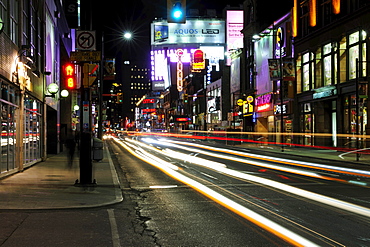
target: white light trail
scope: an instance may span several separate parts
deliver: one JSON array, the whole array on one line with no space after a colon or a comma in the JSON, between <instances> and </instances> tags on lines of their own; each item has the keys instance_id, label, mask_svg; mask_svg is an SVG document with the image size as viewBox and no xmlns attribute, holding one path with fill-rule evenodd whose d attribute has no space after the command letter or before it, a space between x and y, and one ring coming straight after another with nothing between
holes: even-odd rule
<instances>
[{"instance_id":1,"label":"white light trail","mask_svg":"<svg viewBox=\"0 0 370 247\"><path fill-rule=\"evenodd\" d=\"M315 201L338 208L344 210L361 215L368 217L370 217L370 209L368 208L340 200L301 189L295 187L271 180L252 175L247 174L224 167L215 166L215 167L210 168L224 174L266 185L271 187L277 189L309 199ZM179 145L171 144L173 146L194 152L198 151L204 154L210 155L214 157L218 157L222 158L223 155L213 153L201 150L197 150L189 148L183 147ZM256 162L246 161L240 158L227 157L238 162L257 164L261 162ZM320 175L314 173L308 172L304 172L310 176L320 178ZM163 144L158 141L155 143ZM267 166L267 164L262 164L263 166ZM287 168L286 172L287 171L292 170ZM173 141L177 143L179 142Z\"/></svg>"},{"instance_id":2,"label":"white light trail","mask_svg":"<svg viewBox=\"0 0 370 247\"><path fill-rule=\"evenodd\" d=\"M168 140L164 141L166 142L162 142L162 145L168 144L168 142L177 143L183 145L193 146L207 149L220 152L225 152L231 154L240 155L246 157L261 159L265 159L266 160L286 163L290 164L294 164L300 166L309 167L322 168L326 170L334 171L339 172L345 172L351 174L356 174L370 177L370 171L341 167L327 165L315 163L301 161L297 161L280 158L254 154L242 152L239 151L220 148L217 148L199 144L184 142Z\"/></svg>"},{"instance_id":3,"label":"white light trail","mask_svg":"<svg viewBox=\"0 0 370 247\"><path fill-rule=\"evenodd\" d=\"M258 214L247 208L241 205L218 193L204 185L183 175L178 172L174 170L169 168L166 161L160 159L152 160L146 160L146 157L141 156L130 147L119 141L116 138L115 140L119 143L132 154L141 159L154 166L158 168L168 175L188 185L206 196L222 205L241 216L257 225L266 230L272 233L290 243L296 246L319 246L314 243L304 238L284 227L270 220L263 216Z\"/></svg>"}]
</instances>

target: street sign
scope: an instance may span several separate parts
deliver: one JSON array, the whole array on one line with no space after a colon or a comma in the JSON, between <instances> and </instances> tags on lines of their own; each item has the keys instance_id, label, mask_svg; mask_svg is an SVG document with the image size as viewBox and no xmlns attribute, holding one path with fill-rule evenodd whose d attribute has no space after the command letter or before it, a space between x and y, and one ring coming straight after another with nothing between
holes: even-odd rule
<instances>
[{"instance_id":1,"label":"street sign","mask_svg":"<svg viewBox=\"0 0 370 247\"><path fill-rule=\"evenodd\" d=\"M71 61L82 62L96 62L101 61L101 51L78 51L76 52L71 52L71 53L70 57Z\"/></svg>"},{"instance_id":2,"label":"street sign","mask_svg":"<svg viewBox=\"0 0 370 247\"><path fill-rule=\"evenodd\" d=\"M81 31L76 31L76 49L79 50L95 50L96 48L96 44L95 31L85 31L79 30Z\"/></svg>"},{"instance_id":3,"label":"street sign","mask_svg":"<svg viewBox=\"0 0 370 247\"><path fill-rule=\"evenodd\" d=\"M242 106L244 104L244 100L242 99L238 99L237 101L237 105Z\"/></svg>"}]
</instances>

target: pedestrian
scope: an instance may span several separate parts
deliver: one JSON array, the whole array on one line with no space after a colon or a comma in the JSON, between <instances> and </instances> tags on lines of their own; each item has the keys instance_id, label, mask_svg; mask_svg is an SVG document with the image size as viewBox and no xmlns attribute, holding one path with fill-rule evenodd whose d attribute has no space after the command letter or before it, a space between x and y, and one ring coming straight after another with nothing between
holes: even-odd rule
<instances>
[{"instance_id":1,"label":"pedestrian","mask_svg":"<svg viewBox=\"0 0 370 247\"><path fill-rule=\"evenodd\" d=\"M80 135L79 131L76 130L75 133L75 142L77 146L77 149L80 150Z\"/></svg>"},{"instance_id":2,"label":"pedestrian","mask_svg":"<svg viewBox=\"0 0 370 247\"><path fill-rule=\"evenodd\" d=\"M73 164L74 156L76 145L75 136L73 134L73 130L70 130L68 134L67 135L65 142L65 145L67 149L68 163L68 167L71 168L72 168Z\"/></svg>"}]
</instances>

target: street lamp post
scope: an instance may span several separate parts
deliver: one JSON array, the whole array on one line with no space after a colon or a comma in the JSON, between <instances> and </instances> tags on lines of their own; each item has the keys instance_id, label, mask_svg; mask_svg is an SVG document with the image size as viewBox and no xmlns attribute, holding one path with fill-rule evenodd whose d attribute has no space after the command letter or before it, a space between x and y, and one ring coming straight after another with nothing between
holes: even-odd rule
<instances>
[{"instance_id":1,"label":"street lamp post","mask_svg":"<svg viewBox=\"0 0 370 247\"><path fill-rule=\"evenodd\" d=\"M103 117L102 111L103 105L103 88L104 82L103 84L104 76L104 68L103 70L104 62L104 32L102 33L101 42L101 55L100 68L100 72L98 88L99 91L98 96L99 111L98 112L98 135L97 135L99 139L102 139L103 135L103 121L102 117Z\"/></svg>"},{"instance_id":2,"label":"street lamp post","mask_svg":"<svg viewBox=\"0 0 370 247\"><path fill-rule=\"evenodd\" d=\"M280 127L281 139L280 137L281 143L281 152L284 152L284 141L286 141L282 139L284 139L284 109L283 104L284 98L284 94L283 96L284 90L283 72L282 53L282 48L283 47L279 46L279 65L280 83L280 122ZM275 38L277 38L276 36Z\"/></svg>"}]
</instances>

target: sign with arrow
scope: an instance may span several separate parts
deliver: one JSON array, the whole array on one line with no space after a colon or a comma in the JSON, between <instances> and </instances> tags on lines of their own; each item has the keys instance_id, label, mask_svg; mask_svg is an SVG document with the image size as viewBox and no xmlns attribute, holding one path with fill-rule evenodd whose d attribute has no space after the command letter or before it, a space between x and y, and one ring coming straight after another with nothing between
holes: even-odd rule
<instances>
[{"instance_id":1,"label":"sign with arrow","mask_svg":"<svg viewBox=\"0 0 370 247\"><path fill-rule=\"evenodd\" d=\"M76 31L76 49L79 50L96 50L96 42L95 31L86 31L78 30L80 31Z\"/></svg>"}]
</instances>

